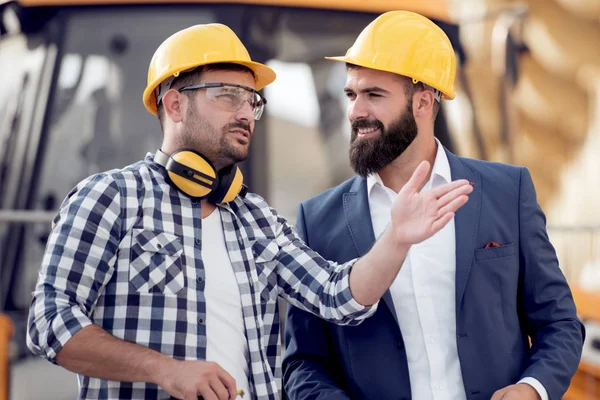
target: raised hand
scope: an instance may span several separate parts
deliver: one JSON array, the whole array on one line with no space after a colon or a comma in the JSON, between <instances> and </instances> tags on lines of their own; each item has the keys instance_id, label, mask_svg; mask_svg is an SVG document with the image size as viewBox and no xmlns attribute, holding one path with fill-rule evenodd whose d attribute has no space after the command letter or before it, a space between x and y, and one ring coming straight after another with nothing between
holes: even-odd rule
<instances>
[{"instance_id":1,"label":"raised hand","mask_svg":"<svg viewBox=\"0 0 600 400\"><path fill-rule=\"evenodd\" d=\"M424 160L416 169L410 179L399 192L393 203L391 211L392 228L395 240L399 243L411 245L418 243L432 236L441 229L453 218L456 211L468 201L468 194L472 192L472 187L467 180L458 180L427 191L420 190L425 183L431 166Z\"/></svg>"}]
</instances>

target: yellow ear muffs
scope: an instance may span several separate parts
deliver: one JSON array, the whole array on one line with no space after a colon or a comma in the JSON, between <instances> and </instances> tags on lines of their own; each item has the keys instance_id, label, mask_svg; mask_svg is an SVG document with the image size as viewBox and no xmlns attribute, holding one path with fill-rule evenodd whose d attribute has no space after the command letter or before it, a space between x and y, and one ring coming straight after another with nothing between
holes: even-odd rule
<instances>
[{"instance_id":1,"label":"yellow ear muffs","mask_svg":"<svg viewBox=\"0 0 600 400\"><path fill-rule=\"evenodd\" d=\"M243 176L241 171L237 166L233 165L219 171L218 176L218 186L215 191L211 194L209 198L213 203L218 204L231 202L238 195L245 196L246 192L246 188L243 184Z\"/></svg>"},{"instance_id":2,"label":"yellow ear muffs","mask_svg":"<svg viewBox=\"0 0 600 400\"><path fill-rule=\"evenodd\" d=\"M158 150L154 158L157 163L164 166L172 183L179 189L191 197L202 199L208 197L218 186L217 174L210 161L200 154L192 150L185 149L174 152L170 157Z\"/></svg>"},{"instance_id":3,"label":"yellow ear muffs","mask_svg":"<svg viewBox=\"0 0 600 400\"><path fill-rule=\"evenodd\" d=\"M170 157L158 149L153 159L165 168L172 184L189 196L200 199L207 199L216 204L232 202L238 195L245 197L247 189L243 182L243 176L239 168L235 165L225 168L217 173L214 167L207 158L193 150L185 149L174 152Z\"/></svg>"}]
</instances>

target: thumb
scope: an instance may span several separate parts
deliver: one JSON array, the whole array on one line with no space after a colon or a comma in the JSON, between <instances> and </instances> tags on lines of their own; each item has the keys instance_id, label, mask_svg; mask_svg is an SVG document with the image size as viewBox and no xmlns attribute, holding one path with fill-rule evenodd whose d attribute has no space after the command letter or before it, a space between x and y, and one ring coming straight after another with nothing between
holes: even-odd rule
<instances>
[{"instance_id":1,"label":"thumb","mask_svg":"<svg viewBox=\"0 0 600 400\"><path fill-rule=\"evenodd\" d=\"M415 192L419 192L425 183L425 180L430 170L430 165L428 161L422 161L417 167L409 180L403 187L400 192L404 192L408 191L410 193Z\"/></svg>"}]
</instances>

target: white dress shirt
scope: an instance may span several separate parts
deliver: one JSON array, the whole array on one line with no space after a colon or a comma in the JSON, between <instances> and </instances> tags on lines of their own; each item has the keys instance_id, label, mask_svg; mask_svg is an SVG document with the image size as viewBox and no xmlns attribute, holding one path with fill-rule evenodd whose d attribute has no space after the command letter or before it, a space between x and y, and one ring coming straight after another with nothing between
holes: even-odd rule
<instances>
[{"instance_id":1,"label":"white dress shirt","mask_svg":"<svg viewBox=\"0 0 600 400\"><path fill-rule=\"evenodd\" d=\"M410 379L412 398L422 400L465 400L466 396L458 355L456 335L455 283L456 261L456 244L454 220L451 220L446 226L430 238L411 247L399 273L390 288L395 310L401 330L407 357ZM378 174L373 174L367 178L368 197L373 228L376 239L382 234L389 222L392 203L397 193L384 186ZM451 181L451 173L447 155L437 138L437 152L430 178L423 190L435 188ZM534 387L543 400L549 399L545 389L537 379L527 377L520 381Z\"/></svg>"}]
</instances>

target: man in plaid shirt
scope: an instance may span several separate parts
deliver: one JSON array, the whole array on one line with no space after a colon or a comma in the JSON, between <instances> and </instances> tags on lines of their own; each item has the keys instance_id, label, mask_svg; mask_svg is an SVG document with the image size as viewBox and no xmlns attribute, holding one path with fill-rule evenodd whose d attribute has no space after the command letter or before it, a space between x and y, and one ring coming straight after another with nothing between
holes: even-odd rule
<instances>
[{"instance_id":1,"label":"man in plaid shirt","mask_svg":"<svg viewBox=\"0 0 600 400\"><path fill-rule=\"evenodd\" d=\"M236 398L239 388L257 400L280 398L280 334L277 301L279 295L294 305L338 324L357 324L374 313L379 300L394 279L411 244L418 243L440 230L466 201L471 188L467 181L455 181L430 192L418 192L430 172L427 162L421 165L398 196L392 210L391 224L365 257L341 265L326 261L300 240L291 226L259 196L245 193L236 164L246 158L255 121L261 117L266 101L257 91L275 80L275 73L264 65L252 62L242 43L228 27L218 24L192 26L171 36L157 50L150 64L144 102L150 112L158 116L165 136L160 150L127 168L93 175L76 186L67 196L53 224L30 311L28 345L33 352L79 375L80 399L196 399L201 395L207 400Z\"/></svg>"}]
</instances>

